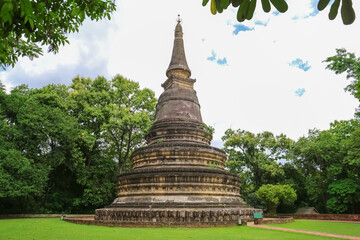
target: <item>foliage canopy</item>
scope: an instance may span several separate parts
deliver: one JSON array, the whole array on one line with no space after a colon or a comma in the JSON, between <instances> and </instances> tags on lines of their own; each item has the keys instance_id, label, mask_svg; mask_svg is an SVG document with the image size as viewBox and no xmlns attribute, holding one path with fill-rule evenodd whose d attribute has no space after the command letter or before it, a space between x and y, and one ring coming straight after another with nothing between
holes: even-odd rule
<instances>
[{"instance_id":1,"label":"foliage canopy","mask_svg":"<svg viewBox=\"0 0 360 240\"><path fill-rule=\"evenodd\" d=\"M335 74L341 74L346 72L346 77L352 81L344 90L351 93L356 98L360 101L360 58L353 53L349 52L345 49L336 49L336 55L327 58L324 62L328 63L326 69L328 69L335 72ZM355 113L359 116L359 112Z\"/></svg>"},{"instance_id":2,"label":"foliage canopy","mask_svg":"<svg viewBox=\"0 0 360 240\"><path fill-rule=\"evenodd\" d=\"M212 14L221 13L228 8L230 4L235 8L237 8L237 20L242 23L245 20L251 20L254 14L256 8L257 0L210 0L210 10ZM354 10L352 6L352 0L336 0L332 2L331 7L329 13L329 19L334 20L338 13L341 2L341 14L342 20L345 25L348 25L353 23L355 19L355 14ZM262 10L267 13L271 11L271 4L276 8L276 10L282 13L286 12L288 9L288 3L284 0L261 0ZM320 11L324 10L330 3L330 0L319 0L318 2L317 9ZM203 0L201 5L205 6L208 4L209 0Z\"/></svg>"},{"instance_id":3,"label":"foliage canopy","mask_svg":"<svg viewBox=\"0 0 360 240\"><path fill-rule=\"evenodd\" d=\"M42 49L38 44L48 46L48 51L56 53L58 52L60 45L64 45L68 43L67 36L68 33L77 32L84 21L86 17L97 21L104 18L110 19L110 13L115 10L115 3L111 0L70 0L66 1L58 0L2 0L0 4L0 67L4 69L8 66L14 66L19 57L26 56L32 58L42 55Z\"/></svg>"},{"instance_id":4,"label":"foliage canopy","mask_svg":"<svg viewBox=\"0 0 360 240\"><path fill-rule=\"evenodd\" d=\"M144 143L144 134L150 126L154 115L156 100L152 91L148 89L140 89L139 84L117 75L110 81L101 76L95 79L75 77L70 87L63 85L49 85L39 89L29 89L26 85L21 85L12 90L10 94L0 91L0 213L37 213L86 212L109 204L115 197L115 179L119 171L128 171L130 167L130 155L133 149L140 146Z\"/></svg>"},{"instance_id":5,"label":"foliage canopy","mask_svg":"<svg viewBox=\"0 0 360 240\"><path fill-rule=\"evenodd\" d=\"M262 185L256 192L256 194L266 205L268 209L268 214L272 216L276 215L276 211L277 207L281 202L290 204L294 202L297 198L297 196L295 190L288 185L279 185L265 184L267 185Z\"/></svg>"}]
</instances>

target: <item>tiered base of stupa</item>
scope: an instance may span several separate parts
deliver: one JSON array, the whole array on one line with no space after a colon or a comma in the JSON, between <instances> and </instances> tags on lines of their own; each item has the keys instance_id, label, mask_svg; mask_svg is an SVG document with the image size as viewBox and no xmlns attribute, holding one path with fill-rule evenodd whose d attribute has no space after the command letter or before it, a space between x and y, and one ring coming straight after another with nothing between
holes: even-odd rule
<instances>
[{"instance_id":1,"label":"tiered base of stupa","mask_svg":"<svg viewBox=\"0 0 360 240\"><path fill-rule=\"evenodd\" d=\"M253 212L261 212L261 209L255 209L247 205L239 196L239 180L237 176L221 169L203 168L178 168L168 167L159 169L160 168L137 169L130 173L121 175L118 180L119 185L118 190L119 196L109 207L95 210L95 220L106 223L106 225L123 226L191 226L199 227L236 225L239 219L253 220Z\"/></svg>"},{"instance_id":2,"label":"tiered base of stupa","mask_svg":"<svg viewBox=\"0 0 360 240\"><path fill-rule=\"evenodd\" d=\"M200 227L223 226L228 226L237 225L239 219L247 219L247 221L253 221L253 213L259 211L259 209L249 208L213 208L209 209L203 208L192 208L188 209L180 208L168 208L164 209L160 208L149 209L139 208L127 209L117 208L105 208L96 210L96 215L95 220L99 223L107 226L152 227L152 226L159 227L165 226L188 227Z\"/></svg>"},{"instance_id":3,"label":"tiered base of stupa","mask_svg":"<svg viewBox=\"0 0 360 240\"><path fill-rule=\"evenodd\" d=\"M119 226L215 226L236 225L239 219L253 220L253 212L261 212L262 210L253 208L246 204L240 196L240 186L239 177L225 170L226 154L221 150L209 145L212 136L206 132L204 124L194 121L174 119L170 121L157 121L151 128L147 136L148 145L134 151L131 158L133 169L130 173L121 174L118 178L117 186L117 197L111 205L95 211L95 221L108 225Z\"/></svg>"}]
</instances>

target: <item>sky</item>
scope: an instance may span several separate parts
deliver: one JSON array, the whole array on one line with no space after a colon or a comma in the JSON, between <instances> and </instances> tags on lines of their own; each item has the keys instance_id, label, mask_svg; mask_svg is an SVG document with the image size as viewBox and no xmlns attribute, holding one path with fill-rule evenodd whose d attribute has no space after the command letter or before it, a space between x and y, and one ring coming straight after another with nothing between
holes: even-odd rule
<instances>
[{"instance_id":1,"label":"sky","mask_svg":"<svg viewBox=\"0 0 360 240\"><path fill-rule=\"evenodd\" d=\"M222 147L221 138L228 128L245 130L257 133L264 131L270 131L277 135L283 133L294 140L307 135L309 129L328 129L330 123L336 120L347 120L352 118L359 101L342 89L349 83L345 74L338 75L326 69L325 59L336 54L335 48L344 48L360 57L359 44L360 18L348 26L343 25L340 14L333 22L328 19L329 6L322 12L316 10L317 0L288 0L289 10L285 13L279 13L272 7L271 13L264 13L259 0L252 20L239 23L236 19L236 10L230 7L221 14L214 15L210 14L210 3L203 8L201 0L145 1L116 0L117 9L112 15L112 19L95 22L88 20L80 28L78 33L67 35L71 44L61 47L59 54L47 53L45 46L44 55L36 59L21 58L15 67L0 72L0 81L5 84L7 91L20 84L26 84L33 88L38 88L51 83L60 83L69 85L75 76L91 77L104 76L109 79L118 74L139 83L142 88L151 88L158 98L163 91L161 85L166 79L165 73L170 61L174 38L174 31L178 14L182 20L186 58L196 82L194 86L200 102L203 122L216 128L212 145ZM353 1L353 8L360 14L360 1Z\"/></svg>"}]
</instances>

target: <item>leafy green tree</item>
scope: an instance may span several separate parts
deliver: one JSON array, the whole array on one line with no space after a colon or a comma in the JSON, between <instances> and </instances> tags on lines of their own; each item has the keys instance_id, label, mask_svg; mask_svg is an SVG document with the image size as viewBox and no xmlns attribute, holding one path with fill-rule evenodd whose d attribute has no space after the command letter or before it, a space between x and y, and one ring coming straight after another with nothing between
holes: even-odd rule
<instances>
[{"instance_id":1,"label":"leafy green tree","mask_svg":"<svg viewBox=\"0 0 360 240\"><path fill-rule=\"evenodd\" d=\"M251 20L256 8L257 0L210 0L210 10L212 14L221 13L228 8L230 4L235 8L237 8L237 21L242 22L245 20ZM331 5L329 13L329 19L331 20L335 19L338 13L341 1L341 12L342 20L345 25L352 24L355 19L355 14L354 10L352 6L352 0L335 0ZM273 5L279 12L283 13L288 10L288 3L284 0L261 0L262 7L263 11L267 13L271 11L271 5ZM331 0L319 0L317 7L319 11L324 10L329 4ZM203 0L201 5L205 6L208 4L209 0Z\"/></svg>"},{"instance_id":2,"label":"leafy green tree","mask_svg":"<svg viewBox=\"0 0 360 240\"><path fill-rule=\"evenodd\" d=\"M46 180L46 169L40 165L35 163L31 160L22 155L21 151L17 150L13 140L17 133L17 132L13 124L7 120L5 113L6 107L7 96L5 92L5 89L0 81L0 199L8 198L11 199L20 197L25 199L29 194L34 194L38 195L42 193Z\"/></svg>"},{"instance_id":3,"label":"leafy green tree","mask_svg":"<svg viewBox=\"0 0 360 240\"><path fill-rule=\"evenodd\" d=\"M278 206L281 202L290 204L294 202L297 198L297 196L295 190L293 189L288 185L279 185L265 184L267 185L263 185L256 191L256 195L264 202L267 207L268 213L271 217L272 216L276 215L276 210Z\"/></svg>"},{"instance_id":4,"label":"leafy green tree","mask_svg":"<svg viewBox=\"0 0 360 240\"><path fill-rule=\"evenodd\" d=\"M285 159L289 148L291 148L293 141L285 136L286 135L275 136L270 132L266 132L255 134L248 131L228 129L222 139L225 143L223 148L228 155L227 166L231 172L237 173L242 181L241 194L247 200L254 197L250 194L254 192L262 185L265 184L278 184L284 177L284 172L279 162Z\"/></svg>"},{"instance_id":5,"label":"leafy green tree","mask_svg":"<svg viewBox=\"0 0 360 240\"><path fill-rule=\"evenodd\" d=\"M281 202L277 209L278 212L284 213L288 213L295 212L300 207L307 206L309 201L306 189L306 182L307 176L304 175L300 169L295 166L291 160L292 158L291 153L292 149L290 149L290 153L287 156L287 161L281 165L284 172L283 179L278 184L285 184L290 186L297 192L297 197L296 201L292 204L282 204Z\"/></svg>"},{"instance_id":6,"label":"leafy green tree","mask_svg":"<svg viewBox=\"0 0 360 240\"><path fill-rule=\"evenodd\" d=\"M307 177L305 181L305 187L308 197L308 204L315 207L322 212L326 212L326 202L328 198L327 190L330 180L327 179L327 170L331 165L331 161L336 159L332 158L338 151L337 147L332 135L327 132L322 132L318 130L309 131L309 136L300 138L296 144L295 150L297 157L294 162L297 168L301 170L302 174Z\"/></svg>"},{"instance_id":7,"label":"leafy green tree","mask_svg":"<svg viewBox=\"0 0 360 240\"><path fill-rule=\"evenodd\" d=\"M26 213L93 212L94 208L102 207L108 204L115 198L116 176L121 168L125 171L129 165L130 155L134 148L142 145L145 132L149 127L154 115L156 100L152 91L148 89L140 89L138 84L117 75L111 82L101 76L94 80L78 77L74 78L71 88L64 85L49 85L39 89L29 89L26 85L21 85L12 90L10 94L6 94L4 90L0 91L0 212Z\"/></svg>"},{"instance_id":8,"label":"leafy green tree","mask_svg":"<svg viewBox=\"0 0 360 240\"><path fill-rule=\"evenodd\" d=\"M33 90L29 89L25 86L20 86L14 89L8 97L7 95L6 104L5 119L9 126L5 136L9 144L5 147L9 154L8 157L3 159L4 163L12 164L13 172L8 175L16 179L24 184L18 186L17 196L13 189L5 188L7 195L12 194L11 198L8 197L5 202L9 203L13 202L17 204L14 209L24 207L23 211L46 211L44 209L48 209L48 211L59 211L65 204L60 204L56 207L48 207L48 200L58 186L52 180L65 182L69 181L73 184L71 175L63 176L58 179L52 176L59 168L72 169L83 160L76 145L76 140L79 133L76 120L68 115L64 99L61 98L59 93L67 94L67 88L64 86L51 85L39 90ZM65 196L59 194L58 203L65 200ZM17 181L13 181L9 178L7 180L9 186ZM36 191L25 193L29 189L36 189ZM9 170L7 166L3 166L2 170ZM65 201L71 201L70 197ZM11 206L7 210L12 211ZM21 195L23 191L26 196ZM75 171L71 171L73 175Z\"/></svg>"},{"instance_id":9,"label":"leafy green tree","mask_svg":"<svg viewBox=\"0 0 360 240\"><path fill-rule=\"evenodd\" d=\"M360 196L359 192L360 188L360 185L356 183L353 179L345 178L347 179L341 179L334 182L330 184L328 188L328 192L331 196L327 202L327 206L330 210L334 212L339 213L347 212L350 205L352 212L354 212L354 204L356 203Z\"/></svg>"},{"instance_id":10,"label":"leafy green tree","mask_svg":"<svg viewBox=\"0 0 360 240\"><path fill-rule=\"evenodd\" d=\"M327 58L324 62L327 62L328 64L326 68L335 72L335 74L341 74L346 72L347 76L346 75L347 79L351 79L351 83L344 90L351 93L356 98L360 101L360 58L357 58L355 54L348 52L344 49L336 49L336 55ZM360 116L359 112L355 113Z\"/></svg>"},{"instance_id":11,"label":"leafy green tree","mask_svg":"<svg viewBox=\"0 0 360 240\"><path fill-rule=\"evenodd\" d=\"M151 125L154 118L156 103L154 92L149 89L139 89L139 83L131 81L121 76L118 75L111 80L112 87L110 96L113 99L111 103L111 116L108 122L102 126L102 135L107 142L111 143L108 147L107 151L118 163L119 173L130 170L130 157L132 150L141 146L145 143L144 137Z\"/></svg>"},{"instance_id":12,"label":"leafy green tree","mask_svg":"<svg viewBox=\"0 0 360 240\"><path fill-rule=\"evenodd\" d=\"M151 125L154 115L156 103L154 92L146 88L141 90L139 84L118 75L113 78L111 82L100 76L94 80L77 77L72 82L70 95L73 100L73 115L77 118L83 129L83 141L90 144L88 151L100 151L111 159L117 161L119 172L128 171L130 166L130 157L132 150L144 144L144 136ZM88 158L87 162L93 161Z\"/></svg>"},{"instance_id":13,"label":"leafy green tree","mask_svg":"<svg viewBox=\"0 0 360 240\"><path fill-rule=\"evenodd\" d=\"M344 144L346 144L346 152L347 154L344 160L350 170L353 170L348 172L350 177L359 179L360 177L358 173L360 172L360 132L359 121L356 121L357 125L351 132L351 134L347 140Z\"/></svg>"},{"instance_id":14,"label":"leafy green tree","mask_svg":"<svg viewBox=\"0 0 360 240\"><path fill-rule=\"evenodd\" d=\"M104 183L103 179L109 177L114 170L116 174L130 169L130 156L132 151L137 147L143 144L144 135L150 126L154 115L156 100L152 91L148 89L140 89L139 84L117 75L110 82L103 77L99 77L93 80L92 79L79 77L74 78L70 88L70 95L72 107L71 115L76 118L81 129L81 134L79 142L79 146L83 154L85 161L85 166L78 180L85 188L84 194L79 203L91 206L98 206L105 198L113 200L113 190L115 186L115 175L112 182ZM106 164L109 172L104 171L104 164Z\"/></svg>"},{"instance_id":15,"label":"leafy green tree","mask_svg":"<svg viewBox=\"0 0 360 240\"><path fill-rule=\"evenodd\" d=\"M94 0L90 1L84 0L74 0L68 1L54 0L50 1L42 0L4 0L0 2L0 58L1 68L5 69L9 65L14 66L19 57L27 56L31 58L42 55L42 48L38 45L48 45L48 51L57 53L60 45L65 45L65 43L69 43L67 39L67 34L73 32L77 32L84 21L86 17L97 21L106 17L110 20L110 13L115 10L115 2L111 0Z\"/></svg>"},{"instance_id":16,"label":"leafy green tree","mask_svg":"<svg viewBox=\"0 0 360 240\"><path fill-rule=\"evenodd\" d=\"M332 123L329 130L320 131L318 130L313 130L309 132L309 136L301 138L297 141L294 150L296 157L293 161L296 166L306 178L305 187L308 197L308 204L315 207L321 212L354 212L359 210L356 207L359 202L352 191L346 189L354 188L357 189L360 183L358 173L360 169L359 162L355 156L359 153L358 144L358 132L360 122L357 120L350 120L348 121L336 121ZM342 187L344 187L343 191L339 191Z\"/></svg>"}]
</instances>

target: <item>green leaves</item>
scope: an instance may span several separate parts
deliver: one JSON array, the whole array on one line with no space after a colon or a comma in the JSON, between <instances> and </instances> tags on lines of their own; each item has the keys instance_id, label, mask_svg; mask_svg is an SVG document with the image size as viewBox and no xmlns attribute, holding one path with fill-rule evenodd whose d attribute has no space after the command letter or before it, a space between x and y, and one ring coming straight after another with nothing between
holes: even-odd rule
<instances>
[{"instance_id":1,"label":"green leaves","mask_svg":"<svg viewBox=\"0 0 360 240\"><path fill-rule=\"evenodd\" d=\"M229 0L220 0L220 7L223 9L227 9L227 8L230 4Z\"/></svg>"},{"instance_id":2,"label":"green leaves","mask_svg":"<svg viewBox=\"0 0 360 240\"><path fill-rule=\"evenodd\" d=\"M116 76L110 81L103 77L99 77L95 79L75 77L70 88L63 85L49 85L39 89L29 89L26 85L21 85L12 90L10 94L5 93L3 85L0 83L0 213L11 211L19 213L30 212L78 212L91 211L95 208L109 204L115 197L115 179L119 171L128 171L130 167L130 156L133 149L144 144L144 136L153 119L156 101L154 92L148 89L141 89L138 83L131 81L120 76ZM26 197L26 207L12 203L23 202ZM6 204L15 208L4 207Z\"/></svg>"},{"instance_id":3,"label":"green leaves","mask_svg":"<svg viewBox=\"0 0 360 240\"><path fill-rule=\"evenodd\" d=\"M236 130L228 129L222 139L224 143L224 150L228 156L227 167L230 171L238 174L242 182L241 191L243 197L247 200L252 200L251 194L258 189L257 195L267 206L270 213L275 213L279 203L292 203L296 198L293 191L287 187L283 189L274 189L268 185L283 184L288 185L295 189L299 198L294 207L302 203L316 207L319 211L348 212L352 209L356 212L360 211L359 207L360 171L360 123L358 119L344 121L335 121L330 125L330 129L321 131L315 129L309 131L309 136L300 138L296 143L284 135L276 136L270 132L264 132L256 134L243 130ZM356 59L354 55L350 55L349 61L342 58L342 62L351 64L352 60ZM339 50L339 54L345 57L349 55L345 50ZM340 65L333 64L343 71L348 70ZM262 185L267 186L262 189Z\"/></svg>"},{"instance_id":4,"label":"green leaves","mask_svg":"<svg viewBox=\"0 0 360 240\"><path fill-rule=\"evenodd\" d=\"M306 178L305 186L309 201L309 205L316 207L320 211L325 211L328 209L338 213L347 211L355 206L359 205L359 197L348 197L353 195L349 189L354 188L358 188L359 180L360 164L357 163L355 159L359 159L360 154L359 147L359 138L360 120L351 120L347 121L336 121L330 125L330 129L321 131L317 130L309 131L309 137L304 137L299 139L294 149L295 156L294 163Z\"/></svg>"},{"instance_id":5,"label":"green leaves","mask_svg":"<svg viewBox=\"0 0 360 240\"><path fill-rule=\"evenodd\" d=\"M336 18L340 4L340 0L335 0L331 7L329 14L329 18L330 20L334 20Z\"/></svg>"},{"instance_id":6,"label":"green leaves","mask_svg":"<svg viewBox=\"0 0 360 240\"><path fill-rule=\"evenodd\" d=\"M234 7L238 7L241 3L243 0L232 0L232 6Z\"/></svg>"},{"instance_id":7,"label":"green leaves","mask_svg":"<svg viewBox=\"0 0 360 240\"><path fill-rule=\"evenodd\" d=\"M257 0L243 0L242 3L241 3L237 13L237 20L240 22L244 21L246 19L248 20L252 19L256 6L256 4Z\"/></svg>"},{"instance_id":8,"label":"green leaves","mask_svg":"<svg viewBox=\"0 0 360 240\"><path fill-rule=\"evenodd\" d=\"M277 10L282 13L286 12L288 10L288 6L285 0L270 0L270 1Z\"/></svg>"},{"instance_id":9,"label":"green leaves","mask_svg":"<svg viewBox=\"0 0 360 240\"><path fill-rule=\"evenodd\" d=\"M257 0L251 0L248 11L247 16L246 14L246 19L248 19L248 20L252 19L256 6Z\"/></svg>"},{"instance_id":10,"label":"green leaves","mask_svg":"<svg viewBox=\"0 0 360 240\"><path fill-rule=\"evenodd\" d=\"M352 0L342 0L341 14L343 22L346 25L352 24L354 22L355 18L355 14L354 10L352 6Z\"/></svg>"},{"instance_id":11,"label":"green leaves","mask_svg":"<svg viewBox=\"0 0 360 240\"><path fill-rule=\"evenodd\" d=\"M71 88L70 96L74 101L74 113L80 123L82 124L84 132L82 136L85 142L91 143L86 148L88 152L97 151L101 141L106 141L106 148L102 151L111 159L116 159L118 165L119 171L127 171L129 164L131 152L136 147L138 147L144 143L144 135L151 124L155 109L156 101L154 94L150 89L141 89L138 83L129 80L117 74L111 81L107 81L104 77L99 77L94 80L78 77L74 79Z\"/></svg>"},{"instance_id":12,"label":"green leaves","mask_svg":"<svg viewBox=\"0 0 360 240\"><path fill-rule=\"evenodd\" d=\"M203 0L202 5L205 6L206 6L206 4L210 1L208 0Z\"/></svg>"},{"instance_id":13,"label":"green leaves","mask_svg":"<svg viewBox=\"0 0 360 240\"><path fill-rule=\"evenodd\" d=\"M91 0L93 1L81 0L65 1L59 0L47 1L25 0L4 0L0 2L0 67L5 70L7 66L14 66L20 57L28 57L32 59L43 54L40 45L47 45L50 52L57 53L60 46L69 43L67 39L67 33L77 32L87 16L92 20L99 20L105 18L111 19L110 13L115 10L115 2L111 0Z\"/></svg>"},{"instance_id":14,"label":"green leaves","mask_svg":"<svg viewBox=\"0 0 360 240\"><path fill-rule=\"evenodd\" d=\"M319 0L317 7L319 11L322 11L327 6L330 1L331 0Z\"/></svg>"},{"instance_id":15,"label":"green leaves","mask_svg":"<svg viewBox=\"0 0 360 240\"><path fill-rule=\"evenodd\" d=\"M23 155L20 151L14 149L10 149L6 150L0 147L0 200L6 198L24 198L30 195L41 195L43 192L46 185L48 170L47 168L41 165L36 163L32 160L25 157Z\"/></svg>"},{"instance_id":16,"label":"green leaves","mask_svg":"<svg viewBox=\"0 0 360 240\"><path fill-rule=\"evenodd\" d=\"M238 8L236 17L239 22L242 22L246 19L251 20L254 14L256 7L256 0L211 0L210 9L211 13L215 15L217 13L222 13L231 3L234 8ZM332 4L331 8L329 12L329 19L332 20L336 18L340 4L340 1L342 1L341 14L343 23L346 25L352 24L356 18L354 10L352 6L352 0L335 0ZM284 13L288 10L288 5L286 0L261 0L262 7L263 11L267 13L271 11L271 5L273 5L279 12ZM317 7L319 11L324 10L330 2L330 0L319 0ZM206 6L209 0L203 0L201 5Z\"/></svg>"},{"instance_id":17,"label":"green leaves","mask_svg":"<svg viewBox=\"0 0 360 240\"><path fill-rule=\"evenodd\" d=\"M226 0L211 0L210 6L210 10L212 14L221 13L229 6L231 1L232 6L236 8L238 7L237 16L237 20L242 23L245 19L250 20L251 20L254 14L256 7L257 0L232 0L234 1ZM270 1L272 2L271 3L278 11L282 13L287 11L288 7L288 6L285 0L261 0L262 5L263 9L265 12L269 12L271 9ZM209 1L210 0L203 0L202 5L206 6Z\"/></svg>"},{"instance_id":18,"label":"green leaves","mask_svg":"<svg viewBox=\"0 0 360 240\"><path fill-rule=\"evenodd\" d=\"M271 8L271 6L269 0L261 0L263 11L267 13L270 12Z\"/></svg>"},{"instance_id":19,"label":"green leaves","mask_svg":"<svg viewBox=\"0 0 360 240\"><path fill-rule=\"evenodd\" d=\"M222 139L225 143L224 146L224 150L228 155L228 159L226 163L227 168L232 172L238 174L243 182L241 192L245 198L251 193L252 193L262 185L279 181L284 176L284 172L279 161L282 159L286 158L287 153L293 144L293 141L289 139L284 135L276 136L270 132L264 132L256 134L240 129L236 130L228 129Z\"/></svg>"},{"instance_id":20,"label":"green leaves","mask_svg":"<svg viewBox=\"0 0 360 240\"><path fill-rule=\"evenodd\" d=\"M288 185L279 185L265 184L267 185L262 185L256 192L256 194L266 205L268 209L268 213L271 217L272 216L276 215L276 211L277 207L281 202L289 204L293 203L297 198L297 194L296 194L295 190Z\"/></svg>"},{"instance_id":21,"label":"green leaves","mask_svg":"<svg viewBox=\"0 0 360 240\"><path fill-rule=\"evenodd\" d=\"M347 79L351 79L351 83L344 89L351 93L356 98L360 101L360 81L359 83L360 75L360 58L355 55L354 53L348 52L344 49L336 49L336 55L327 58L327 59L323 61L328 63L326 68L335 72L335 74L340 74L346 71L347 77L346 75ZM355 113L359 115L359 112Z\"/></svg>"},{"instance_id":22,"label":"green leaves","mask_svg":"<svg viewBox=\"0 0 360 240\"><path fill-rule=\"evenodd\" d=\"M332 212L339 213L343 213L349 210L349 205L353 204L354 199L359 199L360 195L358 192L359 188L360 190L360 185L356 183L353 179L345 178L347 179L344 179L338 180L330 184L328 188L328 192L331 196L331 197L327 202L327 206Z\"/></svg>"},{"instance_id":23,"label":"green leaves","mask_svg":"<svg viewBox=\"0 0 360 240\"><path fill-rule=\"evenodd\" d=\"M2 6L0 12L0 16L3 22L5 23L10 22L8 23L12 24L13 6L13 3L10 1L5 1Z\"/></svg>"},{"instance_id":24,"label":"green leaves","mask_svg":"<svg viewBox=\"0 0 360 240\"><path fill-rule=\"evenodd\" d=\"M241 22L245 20L248 13L250 2L250 0L243 0L238 9L237 15L237 19L240 23Z\"/></svg>"},{"instance_id":25,"label":"green leaves","mask_svg":"<svg viewBox=\"0 0 360 240\"><path fill-rule=\"evenodd\" d=\"M211 0L211 6L210 4L211 13L214 15L217 13L216 0Z\"/></svg>"},{"instance_id":26,"label":"green leaves","mask_svg":"<svg viewBox=\"0 0 360 240\"><path fill-rule=\"evenodd\" d=\"M228 9L226 8L230 5L230 1L228 0L211 0L210 7L211 12L214 16L217 12L222 13L224 9ZM210 0L203 0L202 5L205 6L208 2Z\"/></svg>"},{"instance_id":27,"label":"green leaves","mask_svg":"<svg viewBox=\"0 0 360 240\"><path fill-rule=\"evenodd\" d=\"M355 20L356 16L354 10L352 6L352 0L341 0L342 4L341 9L341 15L343 23L346 25L352 24ZM332 5L329 14L329 18L330 20L334 20L336 18L340 4L340 0L335 0ZM328 4L329 4L330 0L319 0L318 6L318 10L321 11L325 9Z\"/></svg>"}]
</instances>

